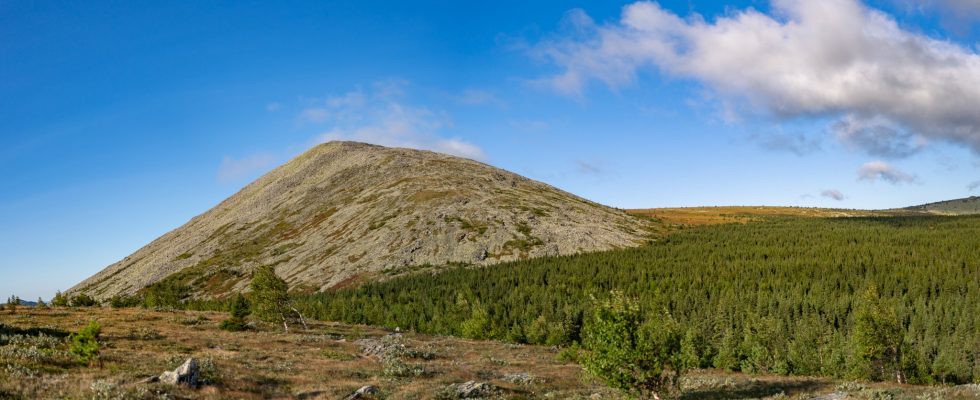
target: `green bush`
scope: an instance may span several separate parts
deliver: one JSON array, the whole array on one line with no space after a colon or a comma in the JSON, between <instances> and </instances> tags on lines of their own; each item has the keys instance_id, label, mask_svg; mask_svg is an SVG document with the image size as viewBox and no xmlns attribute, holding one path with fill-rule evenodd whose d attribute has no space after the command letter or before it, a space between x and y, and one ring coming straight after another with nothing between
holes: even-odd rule
<instances>
[{"instance_id":1,"label":"green bush","mask_svg":"<svg viewBox=\"0 0 980 400\"><path fill-rule=\"evenodd\" d=\"M74 355L79 362L90 364L94 361L98 360L100 352L99 338L101 333L101 326L98 322L93 320L85 327L78 332L70 335L71 343L70 352Z\"/></svg>"},{"instance_id":2,"label":"green bush","mask_svg":"<svg viewBox=\"0 0 980 400\"><path fill-rule=\"evenodd\" d=\"M681 347L682 335L678 325L668 313L644 320L637 301L617 292L613 292L611 298L597 304L592 320L585 327L585 346L589 351L582 361L587 370L610 386L630 395L637 395L641 397L675 396L680 394L679 378L683 371Z\"/></svg>"},{"instance_id":3,"label":"green bush","mask_svg":"<svg viewBox=\"0 0 980 400\"><path fill-rule=\"evenodd\" d=\"M228 331L242 331L246 329L245 317L246 317L251 313L248 301L240 292L230 301L228 309L230 315L229 319L223 321L219 324L219 328Z\"/></svg>"},{"instance_id":4,"label":"green bush","mask_svg":"<svg viewBox=\"0 0 980 400\"><path fill-rule=\"evenodd\" d=\"M88 295L83 293L81 293L71 298L70 303L70 307L90 307L98 305L98 303L95 299Z\"/></svg>"},{"instance_id":5,"label":"green bush","mask_svg":"<svg viewBox=\"0 0 980 400\"><path fill-rule=\"evenodd\" d=\"M253 315L259 320L271 323L281 323L286 331L288 331L288 324L295 321L297 316L304 323L302 317L292 306L290 297L288 293L288 284L275 273L274 266L263 266L257 268L250 283L251 295L250 308Z\"/></svg>"},{"instance_id":6,"label":"green bush","mask_svg":"<svg viewBox=\"0 0 980 400\"><path fill-rule=\"evenodd\" d=\"M13 313L16 312L16 308L20 305L20 298L14 295L11 295L8 299L6 304L6 308L10 310L12 314Z\"/></svg>"},{"instance_id":7,"label":"green bush","mask_svg":"<svg viewBox=\"0 0 980 400\"><path fill-rule=\"evenodd\" d=\"M141 304L143 300L138 297L134 296L119 295L115 295L109 299L109 303L112 308L122 308L133 307L137 306Z\"/></svg>"},{"instance_id":8,"label":"green bush","mask_svg":"<svg viewBox=\"0 0 980 400\"><path fill-rule=\"evenodd\" d=\"M190 287L175 281L165 279L165 280L155 283L147 287L142 290L143 298L143 306L146 308L161 309L178 309L182 308L182 302L190 295Z\"/></svg>"},{"instance_id":9,"label":"green bush","mask_svg":"<svg viewBox=\"0 0 980 400\"><path fill-rule=\"evenodd\" d=\"M69 307L69 301L67 297L59 289L51 300L50 305L54 307Z\"/></svg>"}]
</instances>

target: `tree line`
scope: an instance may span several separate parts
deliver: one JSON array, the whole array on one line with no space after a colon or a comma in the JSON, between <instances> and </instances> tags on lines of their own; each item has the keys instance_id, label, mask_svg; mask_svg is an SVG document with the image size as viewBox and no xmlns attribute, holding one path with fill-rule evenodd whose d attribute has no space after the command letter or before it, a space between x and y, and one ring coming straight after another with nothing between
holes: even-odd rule
<instances>
[{"instance_id":1,"label":"tree line","mask_svg":"<svg viewBox=\"0 0 980 400\"><path fill-rule=\"evenodd\" d=\"M622 338L649 338L661 348L672 349L655 360L660 367L646 372L659 389L674 379L670 373L690 368L715 368L752 373L825 376L918 383L960 383L980 381L980 217L917 217L820 218L774 217L760 222L703 227L679 232L643 247L518 261L482 268L462 266L436 273L423 273L336 291L283 297L285 284L266 266L260 276L269 308L258 311L269 322L285 322L303 314L317 319L402 328L421 332L575 348L584 346L594 358L600 346L623 342ZM137 296L112 298L112 305L233 311L230 326L241 326L257 295L233 296L227 299L188 299L188 287L166 280L145 289ZM601 376L602 364L585 357L585 365ZM629 329L655 326L654 336ZM633 360L635 365L649 365L642 357Z\"/></svg>"},{"instance_id":2,"label":"tree line","mask_svg":"<svg viewBox=\"0 0 980 400\"><path fill-rule=\"evenodd\" d=\"M566 346L582 342L582 323L592 317L594 303L614 290L636 299L643 314L666 312L681 326L684 358L690 367L710 367L754 373L827 376L920 383L956 383L980 381L980 217L888 217L821 219L788 217L747 224L733 224L683 231L641 248L519 261L486 268L459 268L435 274L421 274L297 299L302 312L320 319L396 327L430 333Z\"/></svg>"}]
</instances>

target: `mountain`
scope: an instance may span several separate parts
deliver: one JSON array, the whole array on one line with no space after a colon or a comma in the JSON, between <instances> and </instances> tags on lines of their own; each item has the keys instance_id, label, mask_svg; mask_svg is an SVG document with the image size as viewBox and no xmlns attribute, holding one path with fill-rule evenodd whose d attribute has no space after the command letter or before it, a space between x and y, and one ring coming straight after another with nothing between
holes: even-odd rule
<instances>
[{"instance_id":1,"label":"mountain","mask_svg":"<svg viewBox=\"0 0 980 400\"><path fill-rule=\"evenodd\" d=\"M297 290L309 292L347 286L418 270L423 266L456 263L483 265L532 257L569 254L634 246L647 240L655 227L652 222L584 199L539 182L475 161L427 151L385 147L351 142L331 142L317 146L256 180L225 201L70 289L104 299L117 294L131 294L162 280L189 285L194 296L223 296L246 288L253 267L271 264Z\"/></svg>"},{"instance_id":2,"label":"mountain","mask_svg":"<svg viewBox=\"0 0 980 400\"><path fill-rule=\"evenodd\" d=\"M932 213L946 215L959 215L980 214L980 197L973 196L971 197L925 204L906 208L906 210Z\"/></svg>"}]
</instances>

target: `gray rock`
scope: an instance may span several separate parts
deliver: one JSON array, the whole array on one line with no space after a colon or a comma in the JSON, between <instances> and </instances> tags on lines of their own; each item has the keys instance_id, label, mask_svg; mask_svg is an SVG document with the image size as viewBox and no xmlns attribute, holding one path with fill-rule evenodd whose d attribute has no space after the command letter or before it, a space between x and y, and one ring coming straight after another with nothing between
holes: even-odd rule
<instances>
[{"instance_id":1,"label":"gray rock","mask_svg":"<svg viewBox=\"0 0 980 400\"><path fill-rule=\"evenodd\" d=\"M532 384L535 380L533 376L526 372L519 373L507 374L502 377L502 380L515 384L526 385Z\"/></svg>"},{"instance_id":2,"label":"gray rock","mask_svg":"<svg viewBox=\"0 0 980 400\"><path fill-rule=\"evenodd\" d=\"M465 399L474 399L491 397L497 393L497 388L491 384L484 382L469 381L464 383L451 385L451 389L456 398Z\"/></svg>"},{"instance_id":3,"label":"gray rock","mask_svg":"<svg viewBox=\"0 0 980 400\"><path fill-rule=\"evenodd\" d=\"M185 385L191 387L197 387L199 383L200 372L198 362L193 358L188 358L184 363L172 371L164 371L159 377L160 382L173 385Z\"/></svg>"},{"instance_id":4,"label":"gray rock","mask_svg":"<svg viewBox=\"0 0 980 400\"><path fill-rule=\"evenodd\" d=\"M360 388L350 395L345 398L345 400L349 400L370 398L379 395L380 391L376 387L369 385Z\"/></svg>"}]
</instances>

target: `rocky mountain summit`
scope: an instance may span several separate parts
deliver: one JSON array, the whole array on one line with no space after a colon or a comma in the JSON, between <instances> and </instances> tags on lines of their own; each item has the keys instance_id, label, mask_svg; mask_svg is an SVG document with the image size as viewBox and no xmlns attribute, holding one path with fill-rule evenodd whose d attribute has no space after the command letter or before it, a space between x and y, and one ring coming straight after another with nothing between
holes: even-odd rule
<instances>
[{"instance_id":1,"label":"rocky mountain summit","mask_svg":"<svg viewBox=\"0 0 980 400\"><path fill-rule=\"evenodd\" d=\"M299 290L312 291L345 286L417 270L419 266L458 263L484 265L523 258L604 250L637 245L650 237L651 222L581 198L555 188L479 162L427 151L385 147L351 142L331 142L317 146L263 176L223 202L72 288L71 292L83 292L102 299L118 294L130 294L164 279L190 286L195 296L223 296L246 288L253 267L273 264L278 274Z\"/></svg>"}]
</instances>

